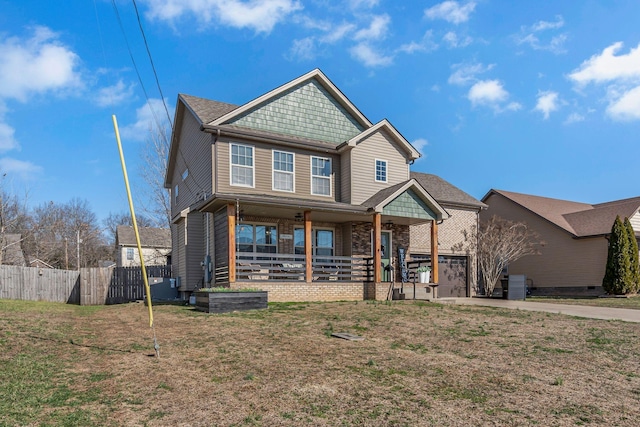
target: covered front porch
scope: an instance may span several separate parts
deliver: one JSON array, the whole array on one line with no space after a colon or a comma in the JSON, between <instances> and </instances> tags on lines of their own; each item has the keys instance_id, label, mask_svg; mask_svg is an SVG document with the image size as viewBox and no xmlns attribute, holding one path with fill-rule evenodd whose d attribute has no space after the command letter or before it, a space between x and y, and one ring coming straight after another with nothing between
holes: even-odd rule
<instances>
[{"instance_id":1,"label":"covered front porch","mask_svg":"<svg viewBox=\"0 0 640 427\"><path fill-rule=\"evenodd\" d=\"M201 210L213 214L214 243L212 281L214 286L227 286L231 288L257 288L270 291L269 301L290 301L386 299L389 293L390 283L408 280L415 275L415 271L407 270L402 276L398 256L402 253L406 259L409 242L409 226L431 221L432 253L437 254L437 228L439 219L435 214L428 218L412 216L410 211L384 210L389 203L380 206L354 205L291 199L264 198L249 196L233 200L219 196ZM437 263L432 266L431 278L434 282L438 280Z\"/></svg>"}]
</instances>

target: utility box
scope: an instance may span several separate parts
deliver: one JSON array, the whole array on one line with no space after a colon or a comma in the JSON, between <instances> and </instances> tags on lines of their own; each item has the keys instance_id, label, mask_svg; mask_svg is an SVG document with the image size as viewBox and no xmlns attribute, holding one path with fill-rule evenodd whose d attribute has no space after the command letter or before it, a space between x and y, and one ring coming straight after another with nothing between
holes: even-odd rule
<instances>
[{"instance_id":1,"label":"utility box","mask_svg":"<svg viewBox=\"0 0 640 427\"><path fill-rule=\"evenodd\" d=\"M508 276L507 291L507 295L506 299L513 300L526 300L526 275L518 275L510 274Z\"/></svg>"}]
</instances>

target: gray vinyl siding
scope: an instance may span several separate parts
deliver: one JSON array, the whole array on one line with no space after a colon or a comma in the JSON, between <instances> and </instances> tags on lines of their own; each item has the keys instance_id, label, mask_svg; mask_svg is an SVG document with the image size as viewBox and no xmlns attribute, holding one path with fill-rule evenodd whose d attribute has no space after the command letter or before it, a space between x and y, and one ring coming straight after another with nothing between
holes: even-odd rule
<instances>
[{"instance_id":1,"label":"gray vinyl siding","mask_svg":"<svg viewBox=\"0 0 640 427\"><path fill-rule=\"evenodd\" d=\"M565 231L498 194L493 194L484 202L490 207L480 214L482 220L487 220L494 214L513 221L523 221L540 235L545 244L541 249L541 255L535 255L527 256L509 265L509 274L524 274L532 281L531 285L535 288L556 287L572 287L601 286L607 257L607 240L603 237L597 237L576 239L569 233Z\"/></svg>"},{"instance_id":2,"label":"gray vinyl siding","mask_svg":"<svg viewBox=\"0 0 640 427\"><path fill-rule=\"evenodd\" d=\"M176 215L182 210L188 207L201 198L201 192L205 191L207 195L211 195L212 185L211 164L212 136L207 133L200 131L200 126L190 112L185 111L179 141L183 142L179 145L172 177L171 194L172 217ZM178 187L178 201L176 205L174 191L176 183ZM186 168L188 164L188 177L183 181L182 175Z\"/></svg>"},{"instance_id":3,"label":"gray vinyl siding","mask_svg":"<svg viewBox=\"0 0 640 427\"><path fill-rule=\"evenodd\" d=\"M187 219L187 245L185 246L186 254L186 283L182 283L183 288L190 291L200 287L203 274L203 271L200 263L204 260L204 227L203 218L204 214L199 212L193 212L188 214Z\"/></svg>"},{"instance_id":4,"label":"gray vinyl siding","mask_svg":"<svg viewBox=\"0 0 640 427\"><path fill-rule=\"evenodd\" d=\"M221 140L216 143L217 157L217 191L223 193L272 195L278 197L286 197L314 199L325 201L330 200L341 201L340 194L336 194L336 190L340 190L340 174L336 171L340 171L340 159L338 155L320 154L305 150L287 147L280 147L263 143L245 142L238 140ZM254 188L231 185L230 174L230 143L252 146L254 150ZM294 181L295 192L276 191L272 189L272 173L273 169L272 156L272 149L294 153L294 168L295 172ZM331 196L311 195L311 160L312 156L331 158L332 162Z\"/></svg>"},{"instance_id":5,"label":"gray vinyl siding","mask_svg":"<svg viewBox=\"0 0 640 427\"><path fill-rule=\"evenodd\" d=\"M185 232L184 218L182 218L175 223L171 225L172 235L172 260L173 276L180 279L180 284L182 289L183 282L186 280L186 259L185 240L184 242Z\"/></svg>"},{"instance_id":6,"label":"gray vinyl siding","mask_svg":"<svg viewBox=\"0 0 640 427\"><path fill-rule=\"evenodd\" d=\"M375 133L359 143L351 151L351 163L350 167L351 173L351 199L350 204L360 204L379 191L385 188L409 179L409 167L406 155L392 140L384 130ZM387 161L387 182L376 182L375 177L375 159Z\"/></svg>"},{"instance_id":7,"label":"gray vinyl siding","mask_svg":"<svg viewBox=\"0 0 640 427\"><path fill-rule=\"evenodd\" d=\"M351 181L352 177L351 170L351 158L352 156L351 151L346 151L341 157L341 171L340 175L341 181L341 197L343 202L349 202L351 199Z\"/></svg>"}]
</instances>

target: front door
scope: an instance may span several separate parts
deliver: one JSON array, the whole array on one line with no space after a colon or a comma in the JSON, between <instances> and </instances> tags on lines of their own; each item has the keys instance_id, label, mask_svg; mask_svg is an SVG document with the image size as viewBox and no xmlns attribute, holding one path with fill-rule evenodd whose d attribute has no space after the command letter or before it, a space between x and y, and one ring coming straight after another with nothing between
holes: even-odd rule
<instances>
[{"instance_id":1,"label":"front door","mask_svg":"<svg viewBox=\"0 0 640 427\"><path fill-rule=\"evenodd\" d=\"M381 262L382 274L381 272L382 281L387 282L391 281L391 276L389 267L391 260L391 255L392 251L391 244L391 231L381 231Z\"/></svg>"}]
</instances>

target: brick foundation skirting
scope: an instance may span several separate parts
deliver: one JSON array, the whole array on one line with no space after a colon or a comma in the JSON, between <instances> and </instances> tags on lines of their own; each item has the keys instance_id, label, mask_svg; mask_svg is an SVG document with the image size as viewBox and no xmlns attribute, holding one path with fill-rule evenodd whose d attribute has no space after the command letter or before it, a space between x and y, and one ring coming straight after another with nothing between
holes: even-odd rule
<instances>
[{"instance_id":1,"label":"brick foundation skirting","mask_svg":"<svg viewBox=\"0 0 640 427\"><path fill-rule=\"evenodd\" d=\"M342 301L385 300L389 289L389 283L337 282L315 282L309 283L298 281L293 282L238 282L231 284L231 289L252 288L268 291L268 296L269 302L297 302Z\"/></svg>"}]
</instances>

